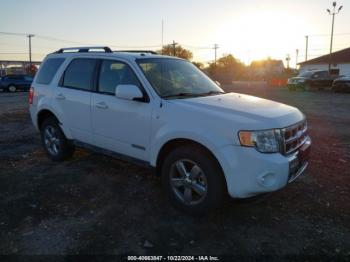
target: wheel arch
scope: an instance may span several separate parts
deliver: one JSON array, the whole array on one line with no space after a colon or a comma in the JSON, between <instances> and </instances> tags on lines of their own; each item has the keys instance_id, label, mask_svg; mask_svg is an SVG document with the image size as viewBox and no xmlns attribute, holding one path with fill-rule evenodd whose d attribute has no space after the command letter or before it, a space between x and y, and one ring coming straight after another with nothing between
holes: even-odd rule
<instances>
[{"instance_id":1,"label":"wheel arch","mask_svg":"<svg viewBox=\"0 0 350 262\"><path fill-rule=\"evenodd\" d=\"M45 120L46 119L52 117L53 117L59 122L60 122L58 118L51 110L47 109L43 109L38 112L37 121L37 125L40 131L42 125Z\"/></svg>"},{"instance_id":2,"label":"wheel arch","mask_svg":"<svg viewBox=\"0 0 350 262\"><path fill-rule=\"evenodd\" d=\"M190 145L198 147L205 151L217 164L221 170L224 176L224 174L223 169L217 157L208 147L197 141L191 139L185 138L176 138L174 139L168 140L168 141L164 143L158 152L156 159L156 164L155 166L157 175L160 175L161 167L162 167L162 163L167 155L174 149L184 145Z\"/></svg>"},{"instance_id":3,"label":"wheel arch","mask_svg":"<svg viewBox=\"0 0 350 262\"><path fill-rule=\"evenodd\" d=\"M46 119L49 117L54 117L58 122L64 135L69 139L73 138L72 137L69 131L62 123L60 120L60 119L56 113L52 110L47 108L42 108L38 113L37 115L36 122L38 129L40 130L43 123L45 119Z\"/></svg>"}]
</instances>

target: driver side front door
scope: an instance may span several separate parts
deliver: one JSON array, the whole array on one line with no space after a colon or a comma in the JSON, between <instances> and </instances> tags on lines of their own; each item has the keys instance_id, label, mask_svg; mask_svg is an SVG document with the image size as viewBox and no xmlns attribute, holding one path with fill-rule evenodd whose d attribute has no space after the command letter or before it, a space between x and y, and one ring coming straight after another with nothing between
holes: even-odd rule
<instances>
[{"instance_id":1,"label":"driver side front door","mask_svg":"<svg viewBox=\"0 0 350 262\"><path fill-rule=\"evenodd\" d=\"M102 60L99 71L99 78L97 82L97 92L92 94L91 106L92 122L93 138L95 145L115 152L145 161L149 160L151 120L152 109L152 105L149 100L141 101L135 101L120 99L115 96L115 90L118 85L123 84L137 85L146 97L147 94L131 67L127 64L123 62L114 60Z\"/></svg>"}]
</instances>

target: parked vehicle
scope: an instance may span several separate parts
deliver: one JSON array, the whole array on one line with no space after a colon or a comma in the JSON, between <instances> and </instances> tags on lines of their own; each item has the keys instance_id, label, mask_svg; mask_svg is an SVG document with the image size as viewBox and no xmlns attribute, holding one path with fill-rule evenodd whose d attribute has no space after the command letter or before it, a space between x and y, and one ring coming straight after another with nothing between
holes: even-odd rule
<instances>
[{"instance_id":1,"label":"parked vehicle","mask_svg":"<svg viewBox=\"0 0 350 262\"><path fill-rule=\"evenodd\" d=\"M311 143L305 117L298 109L287 105L251 96L234 93L226 93L195 66L186 60L155 54L151 52L113 52L107 47L103 47L103 52L96 52L97 47L64 48L46 57L35 78L29 95L30 111L33 123L40 132L43 146L49 158L55 161L62 161L72 157L75 146L81 146L154 168L156 174L161 176L166 193L175 205L191 213L203 213L219 206L227 193L234 198L245 198L281 189L303 174L308 164L308 155Z\"/></svg>"},{"instance_id":2,"label":"parked vehicle","mask_svg":"<svg viewBox=\"0 0 350 262\"><path fill-rule=\"evenodd\" d=\"M290 78L288 79L288 83L287 85L289 90L294 91L298 89L299 88L303 90L322 89L329 87L331 87L334 79L335 79L335 76L328 74L330 73L326 70L315 70L311 71L306 71L302 73L295 77Z\"/></svg>"},{"instance_id":3,"label":"parked vehicle","mask_svg":"<svg viewBox=\"0 0 350 262\"><path fill-rule=\"evenodd\" d=\"M30 87L33 80L33 76L23 75L7 75L0 78L0 90L3 91L11 92L15 92L19 90L26 91L28 91Z\"/></svg>"},{"instance_id":4,"label":"parked vehicle","mask_svg":"<svg viewBox=\"0 0 350 262\"><path fill-rule=\"evenodd\" d=\"M335 92L350 92L350 76L342 76L340 77L335 79L332 86L332 90Z\"/></svg>"}]
</instances>

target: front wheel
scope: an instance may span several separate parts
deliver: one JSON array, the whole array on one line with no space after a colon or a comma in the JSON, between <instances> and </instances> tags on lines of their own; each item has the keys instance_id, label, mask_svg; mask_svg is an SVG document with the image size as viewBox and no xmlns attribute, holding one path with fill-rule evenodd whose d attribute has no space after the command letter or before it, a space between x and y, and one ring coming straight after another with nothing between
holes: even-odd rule
<instances>
[{"instance_id":1,"label":"front wheel","mask_svg":"<svg viewBox=\"0 0 350 262\"><path fill-rule=\"evenodd\" d=\"M202 214L219 207L222 203L226 192L224 176L218 163L206 150L196 146L184 146L177 148L168 154L162 166L162 179L165 190L169 198L174 204L177 207L191 214Z\"/></svg>"},{"instance_id":2,"label":"front wheel","mask_svg":"<svg viewBox=\"0 0 350 262\"><path fill-rule=\"evenodd\" d=\"M52 117L45 120L41 128L41 136L42 144L49 158L56 162L63 161L68 159L73 155L74 151L74 147L68 139L67 139L59 126L58 121Z\"/></svg>"}]
</instances>

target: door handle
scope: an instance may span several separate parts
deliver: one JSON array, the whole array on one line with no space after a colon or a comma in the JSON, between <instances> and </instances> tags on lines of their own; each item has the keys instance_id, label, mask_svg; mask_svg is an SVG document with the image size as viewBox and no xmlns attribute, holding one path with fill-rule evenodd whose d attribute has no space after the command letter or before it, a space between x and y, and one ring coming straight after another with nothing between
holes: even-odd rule
<instances>
[{"instance_id":1,"label":"door handle","mask_svg":"<svg viewBox=\"0 0 350 262\"><path fill-rule=\"evenodd\" d=\"M108 105L104 102L100 102L96 104L96 107L102 109L108 109Z\"/></svg>"},{"instance_id":2,"label":"door handle","mask_svg":"<svg viewBox=\"0 0 350 262\"><path fill-rule=\"evenodd\" d=\"M64 100L65 98L66 97L62 94L58 94L57 96L56 94L56 99Z\"/></svg>"}]
</instances>

